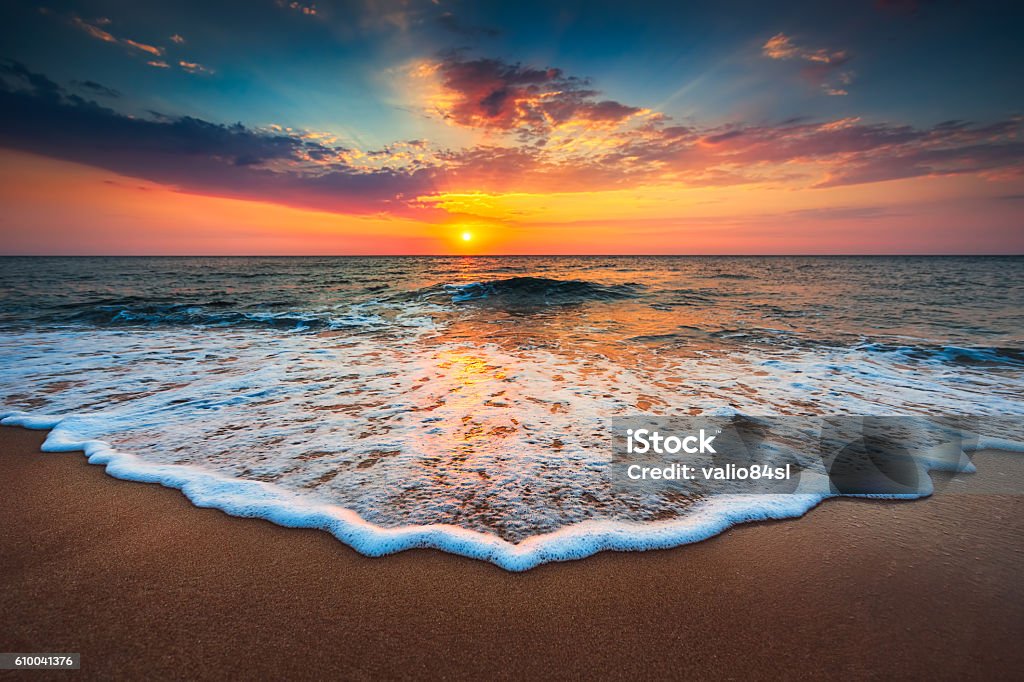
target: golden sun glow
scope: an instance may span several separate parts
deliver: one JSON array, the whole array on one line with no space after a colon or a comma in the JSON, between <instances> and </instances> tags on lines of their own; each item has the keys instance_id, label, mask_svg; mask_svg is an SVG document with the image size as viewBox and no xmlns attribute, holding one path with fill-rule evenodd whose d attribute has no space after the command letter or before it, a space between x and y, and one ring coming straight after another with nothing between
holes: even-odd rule
<instances>
[{"instance_id":1,"label":"golden sun glow","mask_svg":"<svg viewBox=\"0 0 1024 682\"><path fill-rule=\"evenodd\" d=\"M462 241L467 242L471 241L473 238L473 234L469 231L464 231L461 233L461 237Z\"/></svg>"}]
</instances>

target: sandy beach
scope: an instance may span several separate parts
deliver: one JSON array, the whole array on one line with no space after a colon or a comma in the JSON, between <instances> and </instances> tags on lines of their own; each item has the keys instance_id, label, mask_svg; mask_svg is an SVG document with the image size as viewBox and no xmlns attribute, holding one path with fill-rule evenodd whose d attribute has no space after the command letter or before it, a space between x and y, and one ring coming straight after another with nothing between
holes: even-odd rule
<instances>
[{"instance_id":1,"label":"sandy beach","mask_svg":"<svg viewBox=\"0 0 1024 682\"><path fill-rule=\"evenodd\" d=\"M1024 587L1019 573L1024 557L1024 498L994 494L944 495L911 503L832 499L799 520L744 525L706 542L665 551L602 554L577 562L545 565L522 574L431 550L414 550L381 559L366 559L322 531L284 529L262 520L232 518L216 510L195 508L176 490L112 479L77 453L39 453L45 432L1 428L0 591L4 595L5 627L0 630L0 652L81 652L83 677L316 678L490 677L717 678L821 677L825 675L1005 678L1024 668ZM994 476L1024 476L1024 456L989 452L978 455L979 472L969 484L981 491Z\"/></svg>"}]
</instances>

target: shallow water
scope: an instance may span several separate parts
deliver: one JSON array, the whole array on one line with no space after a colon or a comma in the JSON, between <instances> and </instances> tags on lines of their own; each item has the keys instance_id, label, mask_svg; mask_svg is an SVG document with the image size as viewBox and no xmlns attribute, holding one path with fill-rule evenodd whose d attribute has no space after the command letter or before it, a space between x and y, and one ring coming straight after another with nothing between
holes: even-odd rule
<instances>
[{"instance_id":1,"label":"shallow water","mask_svg":"<svg viewBox=\"0 0 1024 682\"><path fill-rule=\"evenodd\" d=\"M88 442L95 461L113 461L112 474L173 484L201 503L293 525L322 525L368 554L428 544L518 568L607 548L662 546L698 539L741 519L797 515L822 499L820 495L710 502L677 494L625 493L608 482L612 418L637 414L875 415L922 414L1024 415L1024 258L803 258L508 257L502 258L0 258L0 412L12 423L56 427L50 447L64 449ZM986 435L1019 441L1015 432Z\"/></svg>"}]
</instances>

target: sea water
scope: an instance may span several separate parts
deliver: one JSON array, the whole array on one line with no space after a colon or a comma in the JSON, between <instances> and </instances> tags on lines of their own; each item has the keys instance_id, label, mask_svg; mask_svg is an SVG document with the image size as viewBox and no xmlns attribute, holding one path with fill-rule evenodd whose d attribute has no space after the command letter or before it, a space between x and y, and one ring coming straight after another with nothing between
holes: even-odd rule
<instances>
[{"instance_id":1,"label":"sea water","mask_svg":"<svg viewBox=\"0 0 1024 682\"><path fill-rule=\"evenodd\" d=\"M828 496L822 492L700 498L666 492L625 494L609 480L612 420L638 414L665 417L728 413L787 416L968 414L1001 418L998 432L983 433L979 444L1012 447L1024 440L1016 419L1024 415L1024 257L405 257L401 258L0 258L0 412L4 423L52 429L45 450L82 450L114 476L180 487L194 503L292 526L324 528L365 554L380 555L412 547L434 547L520 570L546 561L578 558L601 550L667 547L706 538L740 521L798 516Z\"/></svg>"}]
</instances>

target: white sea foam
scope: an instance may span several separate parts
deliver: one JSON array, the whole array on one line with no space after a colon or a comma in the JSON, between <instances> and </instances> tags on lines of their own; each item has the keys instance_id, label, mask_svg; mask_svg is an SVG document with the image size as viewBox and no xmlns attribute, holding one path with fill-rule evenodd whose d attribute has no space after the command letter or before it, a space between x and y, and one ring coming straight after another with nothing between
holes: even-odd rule
<instances>
[{"instance_id":1,"label":"white sea foam","mask_svg":"<svg viewBox=\"0 0 1024 682\"><path fill-rule=\"evenodd\" d=\"M195 506L215 508L235 516L261 518L285 527L323 529L364 555L378 557L413 548L433 548L466 557L489 561L509 571L524 571L546 562L580 559L605 550L632 551L666 548L706 539L738 523L800 516L824 499L825 495L799 494L719 497L694 509L685 519L657 522L584 521L513 544L493 535L443 523L383 527L367 521L354 511L306 497L271 484L226 477L192 466L151 464L134 455L118 451L99 440L78 441L61 427L61 418L12 415L2 419L2 424L39 428L54 428L42 447L47 452L85 451L90 464L103 465L109 475L124 480L154 483L181 490Z\"/></svg>"},{"instance_id":2,"label":"white sea foam","mask_svg":"<svg viewBox=\"0 0 1024 682\"><path fill-rule=\"evenodd\" d=\"M678 354L632 352L629 362L581 347L510 345L462 338L455 330L423 325L384 341L378 336L297 334L248 329L57 329L0 333L0 401L4 424L51 429L44 450L83 450L114 477L158 483L182 490L195 504L290 526L325 529L364 554L377 556L415 547L432 547L522 571L543 562L581 558L602 550L637 550L668 547L707 538L739 522L799 516L831 494L826 486L809 487L795 494L727 496L685 501L649 491L625 494L609 485L609 419L642 411L661 415L749 413L940 414L964 411L991 416L1024 415L1020 373L949 365L929 358L908 371L904 356L850 348L776 349ZM1019 433L982 434L977 446L1021 450ZM925 465L970 471L970 462L936 459Z\"/></svg>"}]
</instances>

